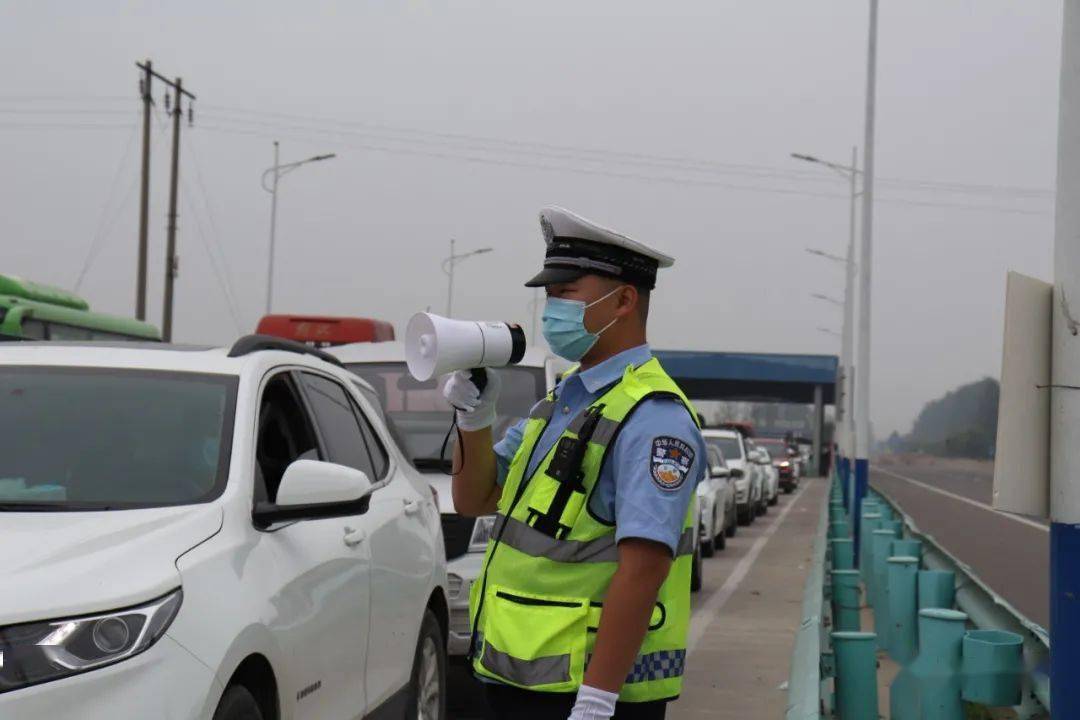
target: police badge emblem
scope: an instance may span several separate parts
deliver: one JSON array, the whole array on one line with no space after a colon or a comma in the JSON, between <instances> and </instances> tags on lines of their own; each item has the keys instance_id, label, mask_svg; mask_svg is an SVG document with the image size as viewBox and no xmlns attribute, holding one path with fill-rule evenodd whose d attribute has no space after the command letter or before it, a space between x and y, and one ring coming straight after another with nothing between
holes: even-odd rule
<instances>
[{"instance_id":1,"label":"police badge emblem","mask_svg":"<svg viewBox=\"0 0 1080 720\"><path fill-rule=\"evenodd\" d=\"M651 475L654 482L662 491L676 491L683 485L688 475L695 456L695 451L686 443L680 439L661 435L653 440L651 456Z\"/></svg>"}]
</instances>

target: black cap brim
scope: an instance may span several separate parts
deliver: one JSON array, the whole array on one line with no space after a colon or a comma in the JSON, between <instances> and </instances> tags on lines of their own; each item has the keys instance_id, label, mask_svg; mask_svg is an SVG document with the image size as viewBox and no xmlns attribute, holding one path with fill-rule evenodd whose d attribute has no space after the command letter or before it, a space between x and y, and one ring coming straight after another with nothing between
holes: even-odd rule
<instances>
[{"instance_id":1,"label":"black cap brim","mask_svg":"<svg viewBox=\"0 0 1080 720\"><path fill-rule=\"evenodd\" d=\"M550 267L545 267L541 272L525 283L525 287L543 287L552 284L571 282L580 278L590 273L587 269L562 266L554 266Z\"/></svg>"}]
</instances>

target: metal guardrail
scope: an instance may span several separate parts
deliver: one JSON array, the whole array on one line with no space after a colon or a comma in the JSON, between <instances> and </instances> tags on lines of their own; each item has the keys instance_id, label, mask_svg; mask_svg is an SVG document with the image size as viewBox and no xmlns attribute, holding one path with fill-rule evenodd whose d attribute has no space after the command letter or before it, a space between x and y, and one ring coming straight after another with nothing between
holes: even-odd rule
<instances>
[{"instance_id":1,"label":"metal guardrail","mask_svg":"<svg viewBox=\"0 0 1080 720\"><path fill-rule=\"evenodd\" d=\"M821 657L823 649L827 647L827 631L825 623L824 584L825 559L827 542L829 496L827 492L823 499L817 531L815 536L809 576L805 586L802 607L802 620L793 651L788 689L788 708L785 716L786 720L819 720L822 716L822 700L828 700L821 670Z\"/></svg>"},{"instance_id":2,"label":"metal guardrail","mask_svg":"<svg viewBox=\"0 0 1080 720\"><path fill-rule=\"evenodd\" d=\"M1022 679L1022 703L1014 708L1018 720L1048 719L1050 707L1049 666L1050 638L1045 629L1025 616L981 580L972 568L947 550L931 535L920 530L917 525L889 495L874 487L872 492L889 505L903 524L905 537L922 543L922 565L925 569L951 571L955 576L955 603L972 624L981 629L1005 630L1023 637L1024 675ZM827 538L829 526L829 494L825 496L814 541L812 563L804 590L801 625L796 637L788 684L788 707L785 720L820 720L833 717L829 661L832 657L829 630L832 623L829 604L824 600Z\"/></svg>"},{"instance_id":3,"label":"metal guardrail","mask_svg":"<svg viewBox=\"0 0 1080 720\"><path fill-rule=\"evenodd\" d=\"M1004 630L1018 634L1024 639L1023 652L1025 671L1022 688L1022 705L1014 707L1020 720L1048 717L1050 708L1049 665L1050 642L1049 635L1045 629L1025 616L981 580L970 566L960 560L938 543L933 536L920 530L916 524L888 494L875 487L874 492L887 502L903 521L906 537L921 541L923 545L923 564L926 569L953 571L956 576L956 603L959 609L968 615L971 622L979 628Z\"/></svg>"}]
</instances>

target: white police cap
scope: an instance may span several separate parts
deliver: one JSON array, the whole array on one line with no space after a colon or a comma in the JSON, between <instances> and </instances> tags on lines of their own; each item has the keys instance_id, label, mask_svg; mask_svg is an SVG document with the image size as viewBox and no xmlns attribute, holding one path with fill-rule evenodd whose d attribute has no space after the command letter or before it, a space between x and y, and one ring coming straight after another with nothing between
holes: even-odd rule
<instances>
[{"instance_id":1,"label":"white police cap","mask_svg":"<svg viewBox=\"0 0 1080 720\"><path fill-rule=\"evenodd\" d=\"M588 274L596 274L624 280L630 284L650 289L655 286L657 269L673 266L674 258L560 207L547 207L540 211L540 222L547 248L543 270L525 284L529 287L544 286L550 284L571 281Z\"/></svg>"}]
</instances>

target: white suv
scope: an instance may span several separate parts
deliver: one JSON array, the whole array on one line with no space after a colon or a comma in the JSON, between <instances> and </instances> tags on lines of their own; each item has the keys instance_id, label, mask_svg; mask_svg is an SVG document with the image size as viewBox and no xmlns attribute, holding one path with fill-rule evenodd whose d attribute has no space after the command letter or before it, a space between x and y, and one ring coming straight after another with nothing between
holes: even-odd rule
<instances>
[{"instance_id":1,"label":"white suv","mask_svg":"<svg viewBox=\"0 0 1080 720\"><path fill-rule=\"evenodd\" d=\"M370 397L333 358L287 341L249 335L228 350L172 346L8 343L0 353L0 482L0 578L0 717L25 719L186 718L241 720L357 718L378 714L438 719L445 717L446 566L436 505L429 486L398 452Z\"/></svg>"},{"instance_id":2,"label":"white suv","mask_svg":"<svg viewBox=\"0 0 1080 720\"><path fill-rule=\"evenodd\" d=\"M458 514L452 501L450 469L450 458L453 439L448 437L453 413L442 394L439 378L424 382L415 380L408 372L405 362L404 344L399 341L343 345L326 349L374 388L386 412L387 422L409 460L438 491L449 576L450 629L448 649L451 656L464 656L468 651L471 635L468 601L471 584L480 576L485 549L494 525L494 515L476 519ZM491 371L500 373L501 387L493 436L499 440L511 425L528 415L531 409L555 384L559 377L571 364L537 349L528 349L518 365Z\"/></svg>"},{"instance_id":3,"label":"white suv","mask_svg":"<svg viewBox=\"0 0 1080 720\"><path fill-rule=\"evenodd\" d=\"M702 434L707 444L715 446L723 456L730 471L730 475L734 482L737 523L744 525L752 524L757 515L757 510L761 503L762 493L761 475L756 464L748 458L748 449L743 435L736 430L704 428Z\"/></svg>"}]
</instances>

